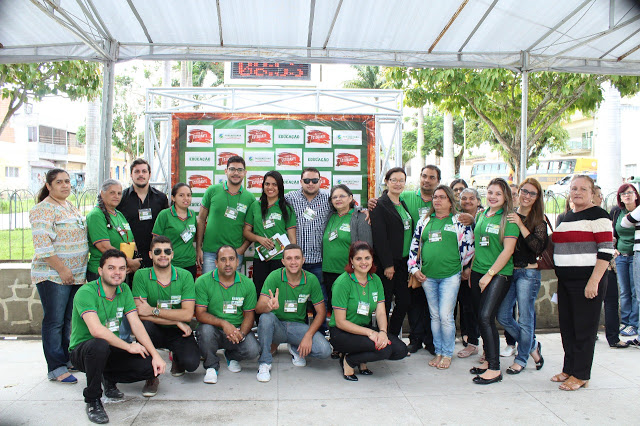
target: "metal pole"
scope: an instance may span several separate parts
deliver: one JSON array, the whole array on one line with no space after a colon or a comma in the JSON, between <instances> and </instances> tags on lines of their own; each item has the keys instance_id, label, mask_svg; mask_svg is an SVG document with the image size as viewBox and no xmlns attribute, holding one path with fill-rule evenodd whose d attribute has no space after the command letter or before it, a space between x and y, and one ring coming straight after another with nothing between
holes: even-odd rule
<instances>
[{"instance_id":1,"label":"metal pole","mask_svg":"<svg viewBox=\"0 0 640 426\"><path fill-rule=\"evenodd\" d=\"M520 162L519 181L522 182L526 177L528 152L527 151L527 137L528 105L529 74L526 68L528 65L528 52L523 52L523 56L522 60L523 64L522 73L522 80L521 87L522 91L521 100L521 126L520 157Z\"/></svg>"},{"instance_id":2,"label":"metal pole","mask_svg":"<svg viewBox=\"0 0 640 426\"><path fill-rule=\"evenodd\" d=\"M115 61L109 61L104 63L103 78L102 106L101 119L99 159L98 182L98 187L107 179L110 177L111 147L112 141L112 127L114 95Z\"/></svg>"}]
</instances>

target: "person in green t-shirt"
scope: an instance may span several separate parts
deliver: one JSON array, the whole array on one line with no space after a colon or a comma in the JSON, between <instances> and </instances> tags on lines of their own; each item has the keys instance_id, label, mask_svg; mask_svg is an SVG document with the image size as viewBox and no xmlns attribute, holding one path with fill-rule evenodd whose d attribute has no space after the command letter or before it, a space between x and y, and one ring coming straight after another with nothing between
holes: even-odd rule
<instances>
[{"instance_id":1,"label":"person in green t-shirt","mask_svg":"<svg viewBox=\"0 0 640 426\"><path fill-rule=\"evenodd\" d=\"M199 347L204 357L203 365L205 369L204 383L216 384L220 362L216 352L220 349L224 349L229 371L236 373L241 371L240 360L257 358L260 352L260 347L251 329L254 324L256 300L255 287L249 278L237 272L238 258L235 248L224 244L216 254L216 269L199 277L195 282L196 304L196 318L200 324L197 330Z\"/></svg>"},{"instance_id":2,"label":"person in green t-shirt","mask_svg":"<svg viewBox=\"0 0 640 426\"><path fill-rule=\"evenodd\" d=\"M472 380L477 384L488 384L497 382L502 380L499 356L499 337L496 325L496 314L510 287L513 273L513 262L512 257L519 234L518 226L507 221L507 215L514 211L511 190L507 182L501 178L494 178L487 187L487 202L489 207L478 215L474 231L475 237L475 257L472 264L472 270L470 278L472 300L474 307L474 311L478 313L478 321L483 344L486 361L479 367L475 367L470 371L477 376Z\"/></svg>"},{"instance_id":3,"label":"person in green t-shirt","mask_svg":"<svg viewBox=\"0 0 640 426\"><path fill-rule=\"evenodd\" d=\"M258 330L261 349L257 379L262 382L269 382L272 358L272 347L284 342L288 343L288 349L292 356L293 365L303 368L306 364L305 356L324 359L331 355L331 347L323 335L318 331L326 318L326 310L320 284L315 275L302 270L304 260L301 247L296 244L289 244L284 248L282 263L284 267L272 272L264 282L256 307L256 312L261 314ZM317 314L310 326L306 324L307 313L306 306L309 299L313 305Z\"/></svg>"},{"instance_id":4,"label":"person in green t-shirt","mask_svg":"<svg viewBox=\"0 0 640 426\"><path fill-rule=\"evenodd\" d=\"M244 239L243 232L245 217L249 208L256 200L253 194L241 186L246 174L245 160L239 156L233 156L228 159L225 173L227 177L227 182L210 186L203 196L197 220L196 248L197 264L202 266L202 273L207 273L215 269L216 254L219 248L224 245L229 245L235 248L238 254L238 268L242 266L244 254L251 242Z\"/></svg>"},{"instance_id":5,"label":"person in green t-shirt","mask_svg":"<svg viewBox=\"0 0 640 426\"><path fill-rule=\"evenodd\" d=\"M87 385L83 392L86 404L86 410L89 420L95 423L108 423L108 417L101 402L103 382L105 396L112 399L120 399L125 395L116 388L116 382L131 383L138 381L147 380L142 392L145 397L153 396L157 393L158 380L157 376L164 373L166 364L158 353L138 316L135 304L129 287L122 284L126 275L127 266L125 253L115 249L109 249L104 252L99 263L99 278L82 286L75 295L73 306L69 349L71 361L76 368L86 373ZM132 331L138 341L130 344L119 337L120 323L124 318L128 318Z\"/></svg>"},{"instance_id":6,"label":"person in green t-shirt","mask_svg":"<svg viewBox=\"0 0 640 426\"><path fill-rule=\"evenodd\" d=\"M342 353L341 362L344 380L358 381L354 368L358 367L360 374L365 375L373 374L367 367L366 363L385 359L394 360L402 359L408 355L407 346L394 334L389 334L387 330L387 318L385 306L385 292L380 278L375 274L376 268L373 261L373 250L366 242L358 241L350 246L346 271L334 282L332 303L333 311L329 324L330 332L330 341L335 351ZM372 316L375 311L377 327L372 326Z\"/></svg>"},{"instance_id":7,"label":"person in green t-shirt","mask_svg":"<svg viewBox=\"0 0 640 426\"><path fill-rule=\"evenodd\" d=\"M185 370L191 372L195 371L200 365L200 353L189 324L194 315L195 299L194 281L191 275L187 270L172 266L172 261L174 254L171 241L166 236L156 236L151 240L149 256L152 262L152 267L138 270L134 276L132 292L135 300L139 315L152 341L156 347L169 349L173 354L172 359L171 374L176 377L184 374Z\"/></svg>"},{"instance_id":8,"label":"person in green t-shirt","mask_svg":"<svg viewBox=\"0 0 640 426\"><path fill-rule=\"evenodd\" d=\"M162 235L168 237L171 242L174 251L173 256L172 265L185 269L191 273L194 281L197 277L196 252L194 245L197 225L195 213L188 208L191 204L192 196L191 188L187 184L180 182L173 186L171 193L172 205L167 209L161 211L158 215L154 224L152 232L153 236Z\"/></svg>"},{"instance_id":9,"label":"person in green t-shirt","mask_svg":"<svg viewBox=\"0 0 640 426\"><path fill-rule=\"evenodd\" d=\"M246 239L256 243L256 257L253 264L253 282L258 296L265 280L270 273L281 267L282 252L286 243L284 245L273 239L277 235L286 235L290 243L296 244L296 218L295 211L284 198L284 182L281 174L277 171L270 171L265 174L262 186L262 192L259 202L254 203L247 212L243 234ZM264 253L266 261L258 257L258 253Z\"/></svg>"}]
</instances>

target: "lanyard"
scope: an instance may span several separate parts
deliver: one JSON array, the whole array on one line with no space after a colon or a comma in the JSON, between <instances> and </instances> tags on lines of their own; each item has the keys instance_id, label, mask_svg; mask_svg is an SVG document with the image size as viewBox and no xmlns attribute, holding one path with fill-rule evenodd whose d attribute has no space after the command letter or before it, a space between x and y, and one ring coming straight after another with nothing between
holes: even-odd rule
<instances>
[{"instance_id":1,"label":"lanyard","mask_svg":"<svg viewBox=\"0 0 640 426\"><path fill-rule=\"evenodd\" d=\"M109 311L108 313L106 307L104 300L106 298L106 294L105 292L105 297L101 297L102 304L104 312L107 317L106 318L107 321L115 317L117 313L118 307L119 309L118 300L118 293L114 294L114 299L116 303L115 313L113 315L109 315ZM98 294L100 294L101 283L101 279L99 279L96 284L97 286Z\"/></svg>"},{"instance_id":2,"label":"lanyard","mask_svg":"<svg viewBox=\"0 0 640 426\"><path fill-rule=\"evenodd\" d=\"M353 210L349 210L348 212L341 216L337 213L333 214L330 220L329 226L330 230L335 221L336 223L336 217L338 222L336 226L331 230L331 233L337 232L340 226L344 225L344 218L348 216L348 214Z\"/></svg>"},{"instance_id":3,"label":"lanyard","mask_svg":"<svg viewBox=\"0 0 640 426\"><path fill-rule=\"evenodd\" d=\"M161 284L160 280L156 277L157 284L156 287L157 292L156 305L160 299L159 292L161 285ZM172 292L171 279L170 277L170 284L167 286L169 290L169 298L171 301L171 297L173 296Z\"/></svg>"},{"instance_id":4,"label":"lanyard","mask_svg":"<svg viewBox=\"0 0 640 426\"><path fill-rule=\"evenodd\" d=\"M117 226L116 227L116 231L122 240L128 244L129 242L129 236L127 231L122 222L118 222ZM117 214L113 216L119 220L119 218ZM121 230L120 232L118 229L119 227Z\"/></svg>"}]
</instances>

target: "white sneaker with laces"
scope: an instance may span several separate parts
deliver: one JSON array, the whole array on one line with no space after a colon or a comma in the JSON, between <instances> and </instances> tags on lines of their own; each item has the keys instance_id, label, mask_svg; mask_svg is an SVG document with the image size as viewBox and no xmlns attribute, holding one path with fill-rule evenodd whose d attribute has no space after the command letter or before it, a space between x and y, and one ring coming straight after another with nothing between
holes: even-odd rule
<instances>
[{"instance_id":1,"label":"white sneaker with laces","mask_svg":"<svg viewBox=\"0 0 640 426\"><path fill-rule=\"evenodd\" d=\"M508 357L513 356L516 354L516 350L515 346L509 345L507 345L501 350L500 355L502 357Z\"/></svg>"},{"instance_id":2,"label":"white sneaker with laces","mask_svg":"<svg viewBox=\"0 0 640 426\"><path fill-rule=\"evenodd\" d=\"M213 384L217 383L217 371L213 368L207 368L206 371L203 382L209 384Z\"/></svg>"},{"instance_id":3,"label":"white sneaker with laces","mask_svg":"<svg viewBox=\"0 0 640 426\"><path fill-rule=\"evenodd\" d=\"M291 344L288 344L288 349L290 353L292 356L292 362L294 366L300 367L304 367L306 366L306 362L305 358L300 356L296 349L293 348Z\"/></svg>"},{"instance_id":4,"label":"white sneaker with laces","mask_svg":"<svg viewBox=\"0 0 640 426\"><path fill-rule=\"evenodd\" d=\"M241 366L237 360L227 360L227 362L228 370L233 373L237 373L241 371L242 370Z\"/></svg>"},{"instance_id":5,"label":"white sneaker with laces","mask_svg":"<svg viewBox=\"0 0 640 426\"><path fill-rule=\"evenodd\" d=\"M271 365L271 364L262 363L259 365L259 369L257 375L257 380L260 382L269 382L271 377L270 375Z\"/></svg>"}]
</instances>

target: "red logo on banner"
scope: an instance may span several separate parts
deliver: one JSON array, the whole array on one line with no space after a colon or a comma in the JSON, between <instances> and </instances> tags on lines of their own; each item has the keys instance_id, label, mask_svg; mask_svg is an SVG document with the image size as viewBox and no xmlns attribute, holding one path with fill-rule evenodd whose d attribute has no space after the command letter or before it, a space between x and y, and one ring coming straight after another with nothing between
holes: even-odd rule
<instances>
[{"instance_id":1,"label":"red logo on banner","mask_svg":"<svg viewBox=\"0 0 640 426\"><path fill-rule=\"evenodd\" d=\"M328 133L318 130L311 130L307 132L307 143L327 144L327 146L330 142L330 136Z\"/></svg>"},{"instance_id":2,"label":"red logo on banner","mask_svg":"<svg viewBox=\"0 0 640 426\"><path fill-rule=\"evenodd\" d=\"M321 177L320 180L320 188L323 189L329 189L331 186L331 184L328 178L324 177Z\"/></svg>"},{"instance_id":3,"label":"red logo on banner","mask_svg":"<svg viewBox=\"0 0 640 426\"><path fill-rule=\"evenodd\" d=\"M341 153L336 156L336 166L350 166L355 167L359 166L359 158L356 156L352 154L346 153Z\"/></svg>"},{"instance_id":4,"label":"red logo on banner","mask_svg":"<svg viewBox=\"0 0 640 426\"><path fill-rule=\"evenodd\" d=\"M206 176L200 175L191 175L189 178L189 186L192 188L202 188L206 189L207 188L212 184L211 179Z\"/></svg>"},{"instance_id":5,"label":"red logo on banner","mask_svg":"<svg viewBox=\"0 0 640 426\"><path fill-rule=\"evenodd\" d=\"M261 188L263 183L264 177L265 176L259 175L252 175L247 178L247 188Z\"/></svg>"},{"instance_id":6,"label":"red logo on banner","mask_svg":"<svg viewBox=\"0 0 640 426\"><path fill-rule=\"evenodd\" d=\"M281 152L283 153L278 154L277 165L280 166L301 166L301 158L297 155L293 153L285 152Z\"/></svg>"},{"instance_id":7,"label":"red logo on banner","mask_svg":"<svg viewBox=\"0 0 640 426\"><path fill-rule=\"evenodd\" d=\"M237 156L238 154L231 152L220 152L218 156L218 164L219 166L224 165L226 165L229 159L233 156Z\"/></svg>"},{"instance_id":8,"label":"red logo on banner","mask_svg":"<svg viewBox=\"0 0 640 426\"><path fill-rule=\"evenodd\" d=\"M204 130L198 129L194 129L194 130L189 131L188 142L193 143L210 143L212 139L212 134Z\"/></svg>"},{"instance_id":9,"label":"red logo on banner","mask_svg":"<svg viewBox=\"0 0 640 426\"><path fill-rule=\"evenodd\" d=\"M270 143L271 139L271 136L269 132L262 130L257 129L253 129L248 132L248 142L251 143Z\"/></svg>"},{"instance_id":10,"label":"red logo on banner","mask_svg":"<svg viewBox=\"0 0 640 426\"><path fill-rule=\"evenodd\" d=\"M253 264L252 264L247 267L247 272L246 276L251 279L253 278Z\"/></svg>"}]
</instances>

